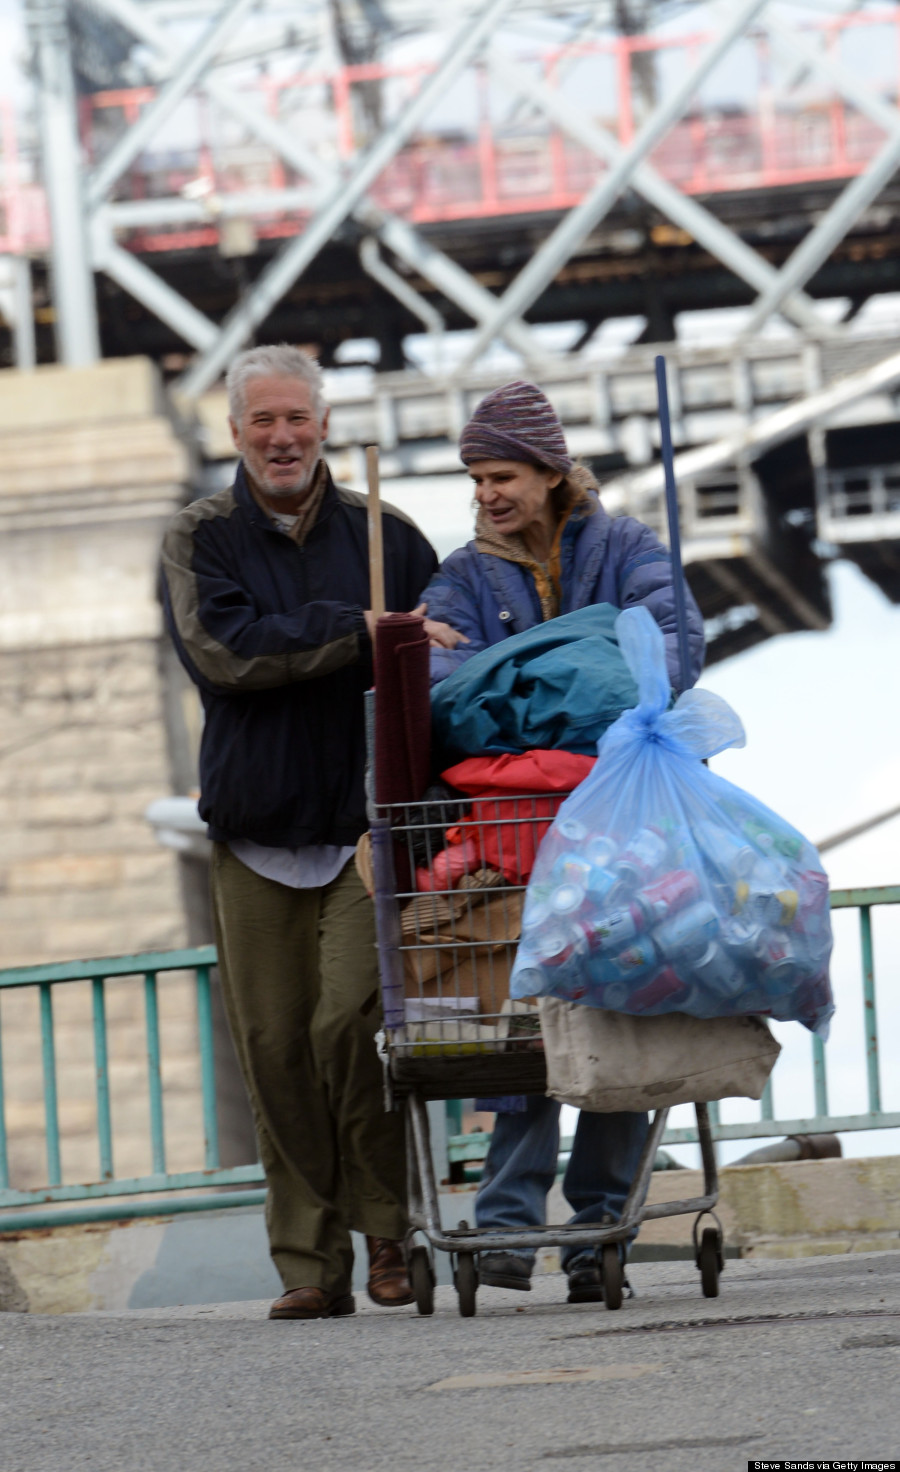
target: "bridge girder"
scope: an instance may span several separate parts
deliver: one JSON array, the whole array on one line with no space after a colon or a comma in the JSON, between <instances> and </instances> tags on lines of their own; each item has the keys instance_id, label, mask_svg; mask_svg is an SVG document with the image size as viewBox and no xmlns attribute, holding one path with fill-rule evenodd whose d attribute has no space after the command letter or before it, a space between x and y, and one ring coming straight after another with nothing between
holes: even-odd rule
<instances>
[{"instance_id":1,"label":"bridge girder","mask_svg":"<svg viewBox=\"0 0 900 1472\"><path fill-rule=\"evenodd\" d=\"M202 392L351 216L409 269L424 277L477 326L474 342L458 371L465 372L500 334L535 374L548 367L553 357L540 348L522 317L570 259L585 235L628 188L639 188L656 208L758 292L751 324L757 328L773 311L784 311L815 337L827 337L831 328L801 289L888 180L900 155L900 114L873 95L871 89L771 14L765 20L772 45L799 67L825 78L886 132L886 142L867 170L852 181L779 271L710 210L662 178L645 159L687 106L703 78L767 6L766 0L745 0L744 6L723 8L723 33L680 86L654 109L628 147L578 113L564 97L494 48L489 67L519 99L523 97L608 164L608 172L556 226L500 299L407 221L378 207L366 193L371 185L469 62L491 41L509 8L510 0L458 5L466 19L439 67L388 124L384 135L343 171L291 136L290 129L257 108L215 69L247 45L239 32L249 0L211 0L175 7L132 0L92 0L93 7L133 32L153 53L151 70L162 89L140 118L121 136L87 181L92 265L105 272L175 330L199 355L182 379L181 390L188 398ZM117 206L107 201L115 181L191 88L196 86L311 182L313 210L305 229L270 261L223 321L208 320L144 262L132 265L115 239ZM366 254L381 287L412 311L410 289L388 262ZM209 21L202 36L180 50L166 24L194 15ZM410 30L416 8L396 3L385 7L392 25ZM49 6L58 12L66 0L28 0L36 23ZM297 22L307 40L316 30L316 7L311 5ZM608 20L615 7L595 4L588 26ZM57 303L62 337L71 303ZM82 352L96 351L82 320ZM284 14L276 0L268 0L276 21ZM172 200L158 202L161 215L172 208ZM79 270L69 262L69 286Z\"/></svg>"}]
</instances>

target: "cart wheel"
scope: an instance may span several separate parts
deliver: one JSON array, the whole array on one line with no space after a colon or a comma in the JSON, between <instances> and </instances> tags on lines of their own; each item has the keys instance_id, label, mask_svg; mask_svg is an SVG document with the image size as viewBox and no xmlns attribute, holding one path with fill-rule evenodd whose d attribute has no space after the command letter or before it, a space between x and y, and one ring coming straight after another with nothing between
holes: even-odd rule
<instances>
[{"instance_id":1,"label":"cart wheel","mask_svg":"<svg viewBox=\"0 0 900 1472\"><path fill-rule=\"evenodd\" d=\"M719 1296L719 1278L721 1261L718 1231L712 1227L706 1227L702 1233L698 1257L698 1265L700 1270L703 1295L707 1298L713 1298Z\"/></svg>"},{"instance_id":2,"label":"cart wheel","mask_svg":"<svg viewBox=\"0 0 900 1472\"><path fill-rule=\"evenodd\" d=\"M461 1251L458 1255L455 1276L455 1284L458 1297L459 1312L462 1317L475 1317L477 1309L476 1298L478 1282L475 1254Z\"/></svg>"},{"instance_id":3,"label":"cart wheel","mask_svg":"<svg viewBox=\"0 0 900 1472\"><path fill-rule=\"evenodd\" d=\"M418 1313L424 1317L434 1313L434 1282L429 1253L425 1247L417 1246L412 1249L409 1255L409 1273Z\"/></svg>"},{"instance_id":4,"label":"cart wheel","mask_svg":"<svg viewBox=\"0 0 900 1472\"><path fill-rule=\"evenodd\" d=\"M624 1273L617 1246L611 1242L602 1247L601 1262L601 1270L603 1289L603 1300L608 1310L617 1310L622 1306Z\"/></svg>"}]
</instances>

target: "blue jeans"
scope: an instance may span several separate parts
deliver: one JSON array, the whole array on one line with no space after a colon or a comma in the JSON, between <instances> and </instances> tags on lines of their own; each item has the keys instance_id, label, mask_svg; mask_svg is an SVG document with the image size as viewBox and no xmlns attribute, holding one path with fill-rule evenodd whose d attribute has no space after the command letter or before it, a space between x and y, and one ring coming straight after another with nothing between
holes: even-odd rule
<instances>
[{"instance_id":1,"label":"blue jeans","mask_svg":"<svg viewBox=\"0 0 900 1472\"><path fill-rule=\"evenodd\" d=\"M547 1195L556 1177L559 1137L560 1103L548 1097L529 1096L525 1112L496 1114L491 1144L475 1202L475 1219L479 1228L529 1228L545 1224ZM563 1181L563 1192L574 1213L572 1223L599 1223L607 1213L618 1221L650 1127L647 1113L594 1113L580 1112L572 1150ZM560 1251L563 1269L585 1249L573 1247ZM534 1260L534 1251L520 1250L522 1255Z\"/></svg>"}]
</instances>

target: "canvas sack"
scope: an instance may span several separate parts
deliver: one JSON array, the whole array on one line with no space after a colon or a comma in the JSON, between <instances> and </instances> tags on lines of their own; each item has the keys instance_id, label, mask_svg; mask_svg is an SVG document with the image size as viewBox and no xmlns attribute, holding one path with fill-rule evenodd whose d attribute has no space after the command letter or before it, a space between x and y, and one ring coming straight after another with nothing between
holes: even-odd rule
<instances>
[{"instance_id":1,"label":"canvas sack","mask_svg":"<svg viewBox=\"0 0 900 1472\"><path fill-rule=\"evenodd\" d=\"M700 1019L677 1013L646 1017L616 1013L545 997L539 1003L547 1066L547 1094L564 1103L593 1112L641 1111L729 1097L760 1098L781 1048L762 1019L754 1016Z\"/></svg>"}]
</instances>

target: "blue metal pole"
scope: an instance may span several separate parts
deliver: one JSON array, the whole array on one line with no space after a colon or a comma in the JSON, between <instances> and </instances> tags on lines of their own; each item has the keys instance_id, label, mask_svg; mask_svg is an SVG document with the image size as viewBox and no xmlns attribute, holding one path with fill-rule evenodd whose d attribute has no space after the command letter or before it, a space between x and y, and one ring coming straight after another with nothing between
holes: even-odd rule
<instances>
[{"instance_id":1,"label":"blue metal pole","mask_svg":"<svg viewBox=\"0 0 900 1472\"><path fill-rule=\"evenodd\" d=\"M686 603L681 550L679 512L673 462L673 453L666 373L666 360L662 354L654 358L657 383L661 454L665 477L665 490L672 568L677 637L681 671L682 689L688 689L691 683L691 672Z\"/></svg>"}]
</instances>

